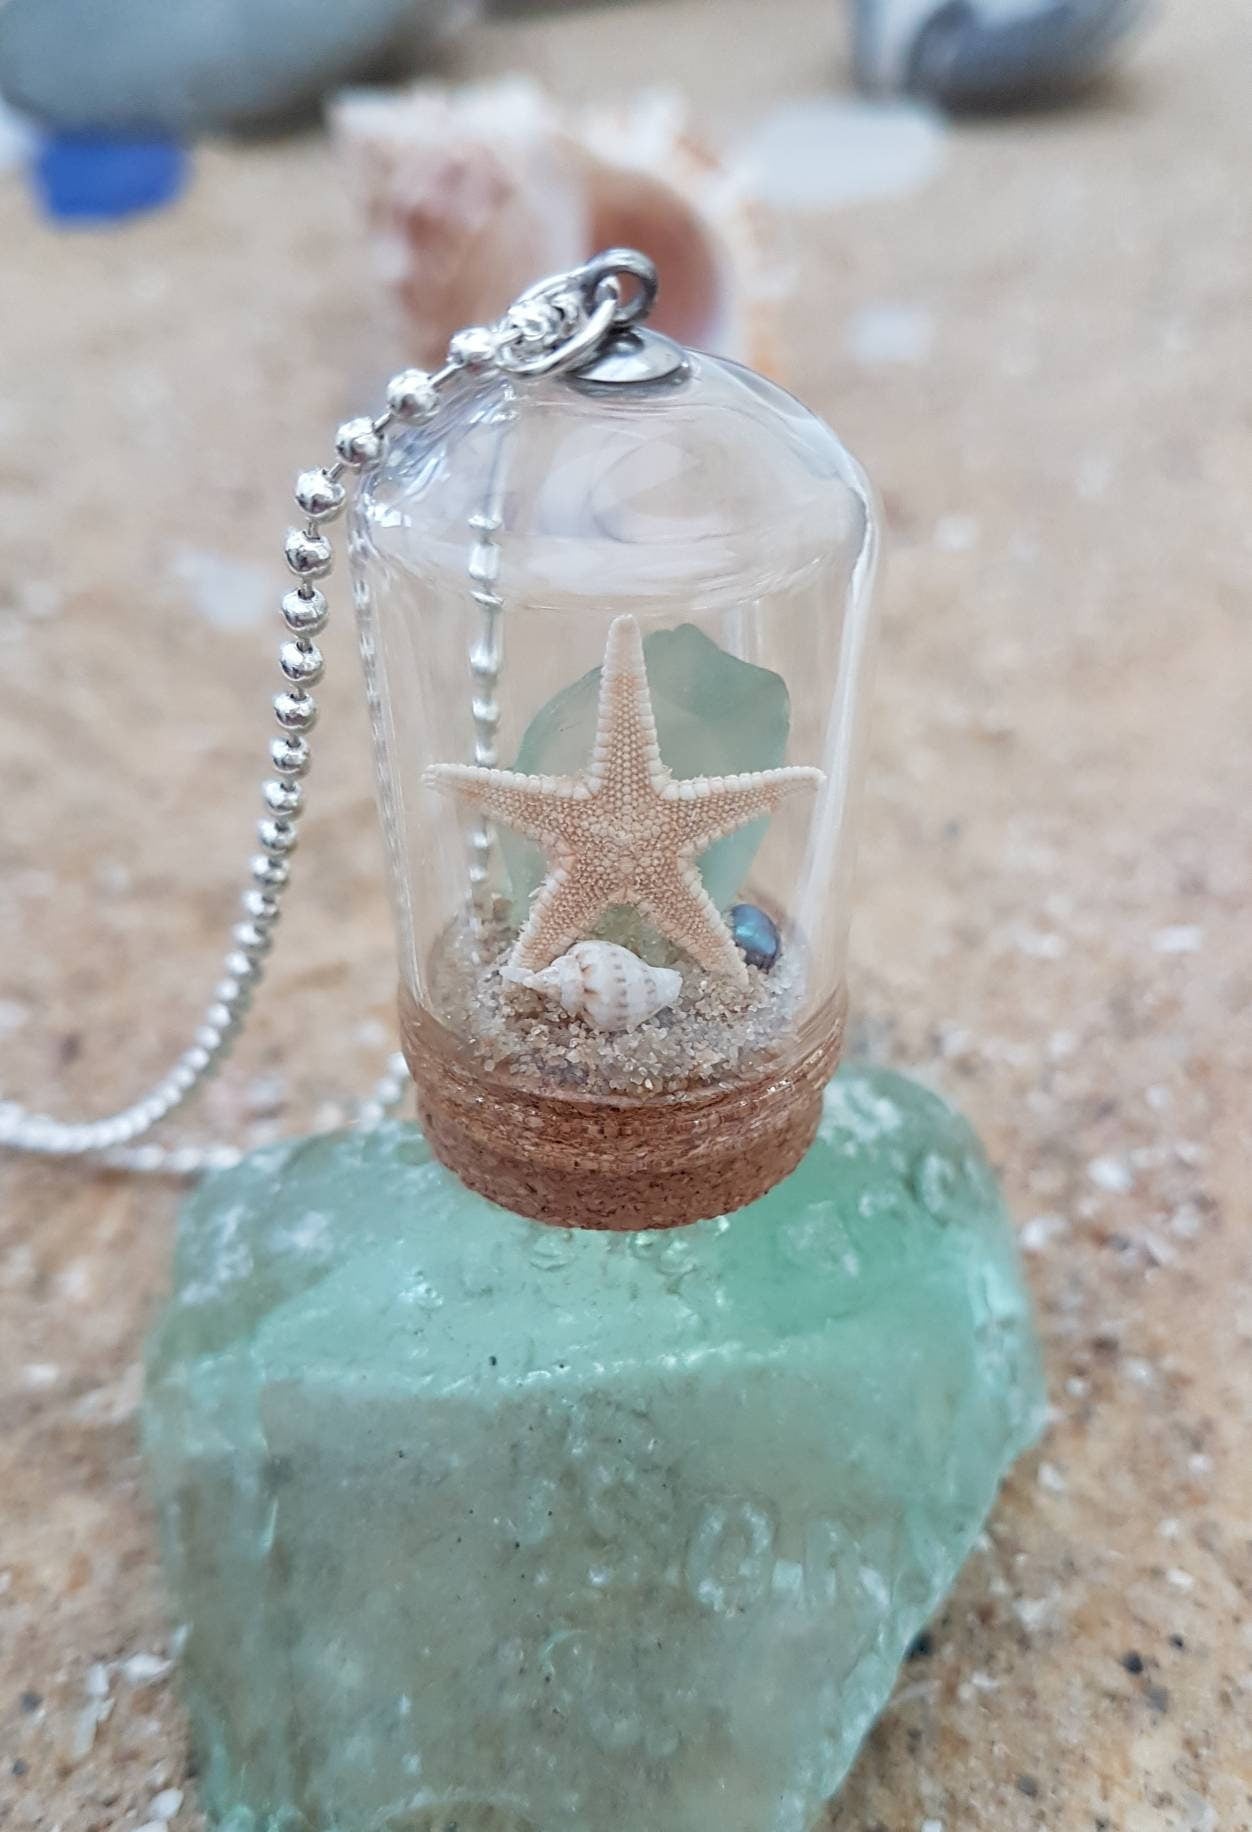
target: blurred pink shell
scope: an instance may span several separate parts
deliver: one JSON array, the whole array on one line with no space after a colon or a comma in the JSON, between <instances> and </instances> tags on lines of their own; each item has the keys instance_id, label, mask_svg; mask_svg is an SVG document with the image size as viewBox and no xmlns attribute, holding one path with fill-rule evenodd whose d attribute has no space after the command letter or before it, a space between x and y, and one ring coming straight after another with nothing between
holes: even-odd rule
<instances>
[{"instance_id":1,"label":"blurred pink shell","mask_svg":"<svg viewBox=\"0 0 1252 1832\"><path fill-rule=\"evenodd\" d=\"M438 362L453 330L495 318L520 290L541 276L572 267L600 248L624 244L641 248L656 261L663 281L653 323L680 340L776 373L773 298L777 290L776 265L768 256L768 214L753 200L743 175L724 164L690 132L682 99L669 92L645 91L614 107L564 108L523 77L459 89L423 82L404 92L349 91L333 107L332 126L353 170L381 279L402 312L408 360Z\"/></svg>"}]
</instances>

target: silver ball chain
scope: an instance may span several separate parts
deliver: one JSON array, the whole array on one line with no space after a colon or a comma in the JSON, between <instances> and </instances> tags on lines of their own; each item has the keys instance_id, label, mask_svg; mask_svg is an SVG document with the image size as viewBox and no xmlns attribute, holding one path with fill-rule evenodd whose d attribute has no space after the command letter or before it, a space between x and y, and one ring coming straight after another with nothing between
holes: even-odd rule
<instances>
[{"instance_id":1,"label":"silver ball chain","mask_svg":"<svg viewBox=\"0 0 1252 1832\"><path fill-rule=\"evenodd\" d=\"M237 1162L242 1154L235 1146L137 1142L182 1106L218 1068L239 1036L262 978L280 917L304 806L303 782L311 763L310 737L318 715L312 689L323 677L324 659L316 640L328 622L328 602L319 585L332 571L334 553L325 528L344 511L348 495L345 477L378 467L394 429L432 419L449 384L466 374L495 368L520 377L551 374L585 361L613 334L646 315L656 294L657 280L651 261L632 250L615 249L527 289L496 325L468 327L452 336L445 365L433 373L408 368L391 379L381 414L347 420L337 431L333 462L298 474L294 495L304 521L288 531L284 545L286 564L298 582L281 600L286 635L278 654L284 685L272 702L280 734L271 741L255 852L219 979L190 1044L150 1090L130 1105L97 1120L67 1122L0 1099L0 1148L55 1159L83 1159L114 1168L190 1179ZM369 1097L358 1104L354 1124L373 1128L401 1101L408 1081L404 1058L396 1052ZM635 283L633 294L623 302L623 277Z\"/></svg>"}]
</instances>

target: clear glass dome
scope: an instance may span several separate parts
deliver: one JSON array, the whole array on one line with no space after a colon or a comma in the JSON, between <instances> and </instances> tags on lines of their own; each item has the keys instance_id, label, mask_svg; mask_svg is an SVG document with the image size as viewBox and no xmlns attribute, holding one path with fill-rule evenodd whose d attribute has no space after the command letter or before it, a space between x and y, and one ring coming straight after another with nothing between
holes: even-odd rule
<instances>
[{"instance_id":1,"label":"clear glass dome","mask_svg":"<svg viewBox=\"0 0 1252 1832\"><path fill-rule=\"evenodd\" d=\"M570 376L530 381L471 375L433 423L400 435L381 468L364 479L353 517L353 563L399 932L404 1043L434 1146L469 1181L524 1212L575 1223L569 1192L547 1211L520 1168L512 1181L476 1169L456 1144L466 1111L487 1091L513 1127L594 1127L596 1110L615 1112L614 1137L636 1139L635 1172L656 1162L668 1112L691 1114L730 1094L741 1126L768 1089L817 1061L829 1071L841 1026L854 790L877 526L873 497L858 467L824 422L771 383L723 360L692 355L681 374L661 383L600 387ZM709 1178L707 1196L680 1199L681 1220L735 1206L724 1179ZM451 1079L466 1086L455 1116L437 1111ZM589 1225L649 1225L636 1202L631 1221L587 1217ZM740 1202L761 1193L746 1173Z\"/></svg>"}]
</instances>

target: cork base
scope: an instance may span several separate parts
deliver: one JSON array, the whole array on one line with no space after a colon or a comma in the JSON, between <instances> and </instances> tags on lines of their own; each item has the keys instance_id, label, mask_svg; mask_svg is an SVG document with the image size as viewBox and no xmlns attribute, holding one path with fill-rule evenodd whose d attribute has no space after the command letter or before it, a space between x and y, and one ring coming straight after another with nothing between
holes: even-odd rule
<instances>
[{"instance_id":1,"label":"cork base","mask_svg":"<svg viewBox=\"0 0 1252 1832\"><path fill-rule=\"evenodd\" d=\"M417 1090L418 1115L433 1151L468 1187L520 1215L557 1226L607 1230L669 1228L730 1212L759 1198L794 1169L815 1137L824 1087L837 1064L843 1039L842 1006L831 1006L803 1054L784 1068L728 1088L697 1088L643 1100L540 1092L486 1073L455 1038L401 990L401 1044Z\"/></svg>"}]
</instances>

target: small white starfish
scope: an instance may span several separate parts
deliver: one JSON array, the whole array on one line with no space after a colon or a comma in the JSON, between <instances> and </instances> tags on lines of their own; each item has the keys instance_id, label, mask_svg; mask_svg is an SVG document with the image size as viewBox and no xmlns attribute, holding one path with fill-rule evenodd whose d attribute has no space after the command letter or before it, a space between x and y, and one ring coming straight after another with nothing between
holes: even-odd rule
<instances>
[{"instance_id":1,"label":"small white starfish","mask_svg":"<svg viewBox=\"0 0 1252 1832\"><path fill-rule=\"evenodd\" d=\"M819 768L789 767L725 777L674 779L660 756L639 625L627 614L611 623L602 668L595 739L588 768L574 776L533 776L506 770L454 764L435 764L424 773L427 783L457 792L494 820L541 844L550 868L510 956L510 968L539 971L585 934L609 906L633 906L710 972L747 987L747 968L729 929L704 888L695 859L714 842L751 821L773 812L785 794L823 782Z\"/></svg>"}]
</instances>

